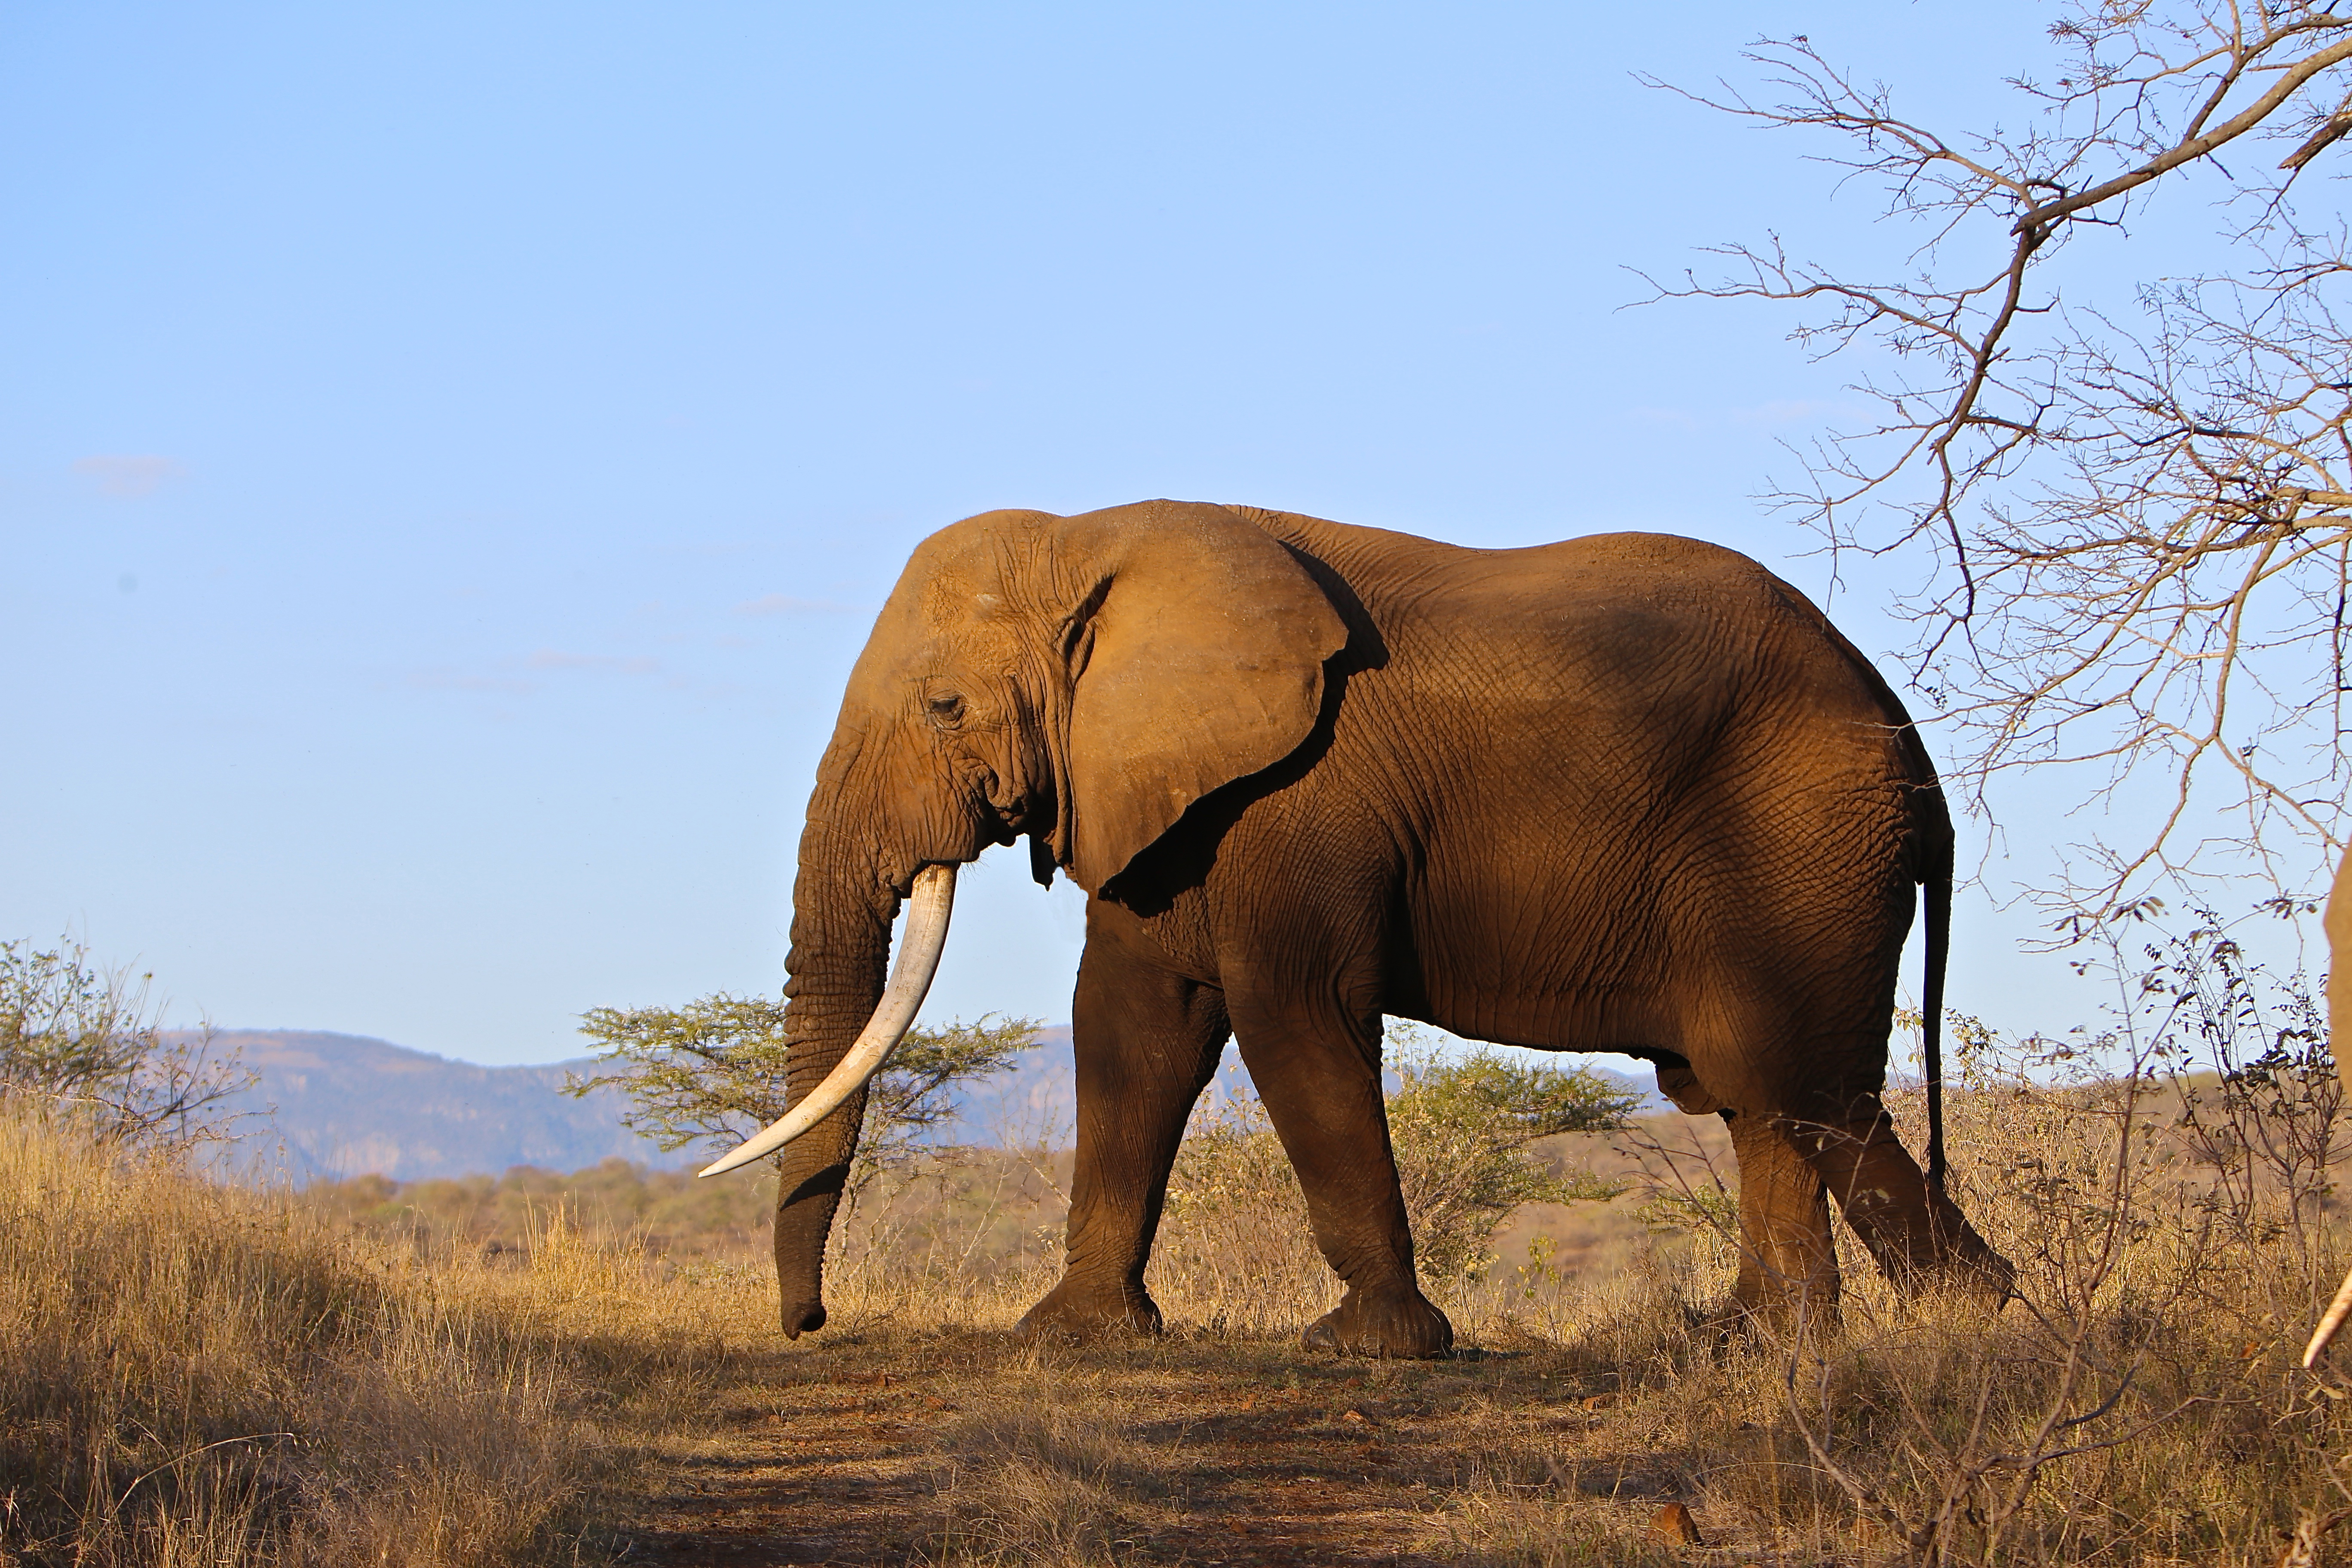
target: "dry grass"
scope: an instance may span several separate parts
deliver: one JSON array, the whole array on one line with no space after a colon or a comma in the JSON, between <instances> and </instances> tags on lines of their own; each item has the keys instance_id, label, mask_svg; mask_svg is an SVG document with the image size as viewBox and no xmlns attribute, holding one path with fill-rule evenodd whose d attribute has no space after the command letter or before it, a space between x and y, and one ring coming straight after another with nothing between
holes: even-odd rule
<instances>
[{"instance_id":1,"label":"dry grass","mask_svg":"<svg viewBox=\"0 0 2352 1568\"><path fill-rule=\"evenodd\" d=\"M1724 1319L1733 1250L1711 1224L1733 1175L1714 1122L1657 1118L1633 1138L1586 1137L1561 1160L1648 1183L1613 1202L1522 1211L1480 1276L1432 1281L1466 1349L1446 1363L1373 1363L1301 1353L1295 1334L1334 1298L1282 1167L1237 1144L1189 1156L1151 1280L1171 1324L1160 1340L1041 1351L1007 1332L1055 1275L1063 1163L1013 1156L933 1168L866 1197L836 1249L826 1331L793 1344L772 1335L772 1283L758 1249L682 1244L656 1254L619 1226L593 1237L538 1207L500 1218L501 1248L406 1222L359 1231L310 1207L200 1188L163 1169L108 1162L43 1123L0 1128L0 1333L26 1352L0 1363L5 1552L26 1563L535 1563L600 1560L1014 1563L1380 1562L1536 1565L1721 1559L1790 1563L2273 1563L2283 1534L2347 1506L2347 1384L2296 1366L2301 1339L2346 1250L2324 1188L2332 1105L2305 1064L2234 1098L2206 1079L2199 1127L2182 1126L2180 1091L2094 1081L2062 1089L1979 1066L1950 1102L1954 1183L1974 1219L2019 1268L2021 1300L1993 1314L1961 1301L1900 1302L1850 1248L1843 1330L1798 1339ZM1687 1504L1706 1544L1675 1543L1651 1531L1663 1504Z\"/></svg>"},{"instance_id":2,"label":"dry grass","mask_svg":"<svg viewBox=\"0 0 2352 1568\"><path fill-rule=\"evenodd\" d=\"M1620 1148L1618 1169L1648 1171L1654 1185L1610 1204L1519 1217L1502 1260L1477 1280L1433 1281L1461 1331L1475 1374L1317 1361L1291 1350L1291 1335L1333 1299L1280 1168L1240 1162L1188 1177L1208 1202L1177 1202L1150 1279L1173 1331L1155 1347L1101 1347L1050 1364L999 1337L1051 1277L1050 1257L1000 1268L971 1259L919 1275L851 1269L841 1294L848 1311L815 1355L865 1368L904 1357L961 1409L903 1458L934 1489L929 1527L906 1545L940 1562L1073 1563L1196 1556L1207 1530L1223 1561L1257 1561L1248 1536L1217 1537L1218 1521L1290 1518L1289 1541L1474 1564L1636 1562L1690 1552L1649 1532L1661 1502L1687 1502L1714 1547L1790 1563L2272 1563L2284 1533L2352 1502L2341 1461L2352 1441L2340 1378L2303 1374L2295 1359L2315 1307L2337 1278L2344 1248L2309 1151L2325 1143L2333 1104L2286 1091L2205 1110L2206 1131L2182 1128L2180 1088L2098 1080L2066 1089L1981 1069L1950 1109L1955 1184L1972 1216L2019 1268L2021 1299L1996 1313L1967 1301L1899 1301L1847 1238L1845 1323L1838 1333L1783 1336L1724 1318L1733 1249L1705 1220L1736 1180L1708 1124L1663 1119ZM1368 1526L1352 1535L1232 1484L1266 1464L1345 1474ZM1351 1425L1331 1407L1251 1436L1269 1378L1313 1391L1343 1372L1386 1400ZM1382 1458L1368 1470L1342 1456L1369 1433Z\"/></svg>"},{"instance_id":3,"label":"dry grass","mask_svg":"<svg viewBox=\"0 0 2352 1568\"><path fill-rule=\"evenodd\" d=\"M610 1441L607 1413L628 1398L661 1402L691 1374L693 1347L626 1310L647 1294L645 1276L627 1255L589 1247L551 1214L539 1228L531 1268L501 1270L467 1252L427 1259L368 1245L289 1201L205 1185L168 1161L133 1159L44 1116L0 1104L0 1563L495 1564L593 1556L587 1541L599 1489L628 1450Z\"/></svg>"},{"instance_id":4,"label":"dry grass","mask_svg":"<svg viewBox=\"0 0 2352 1568\"><path fill-rule=\"evenodd\" d=\"M567 1175L526 1165L499 1174L396 1181L376 1174L308 1185L299 1193L303 1205L383 1237L436 1247L460 1243L504 1250L520 1247L551 1210L560 1210L585 1235L600 1243L666 1257L735 1256L763 1246L775 1199L772 1170L731 1182L698 1182L690 1172L653 1170L614 1158Z\"/></svg>"}]
</instances>

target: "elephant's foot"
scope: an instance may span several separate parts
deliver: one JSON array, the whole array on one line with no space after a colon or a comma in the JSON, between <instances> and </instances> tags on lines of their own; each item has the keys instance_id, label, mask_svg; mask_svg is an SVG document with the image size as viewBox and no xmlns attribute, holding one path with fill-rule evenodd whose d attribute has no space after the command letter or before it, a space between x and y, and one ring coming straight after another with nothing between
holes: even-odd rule
<instances>
[{"instance_id":1,"label":"elephant's foot","mask_svg":"<svg viewBox=\"0 0 2352 1568\"><path fill-rule=\"evenodd\" d=\"M1955 1211L1929 1230L1925 1245L1888 1246L1877 1249L1881 1268L1902 1299L1916 1300L1932 1299L1963 1303L1995 1310L2014 1296L2015 1268L1981 1239ZM1916 1239L1906 1234L1899 1239L1910 1243Z\"/></svg>"},{"instance_id":2,"label":"elephant's foot","mask_svg":"<svg viewBox=\"0 0 2352 1568\"><path fill-rule=\"evenodd\" d=\"M1786 1288L1758 1293L1736 1291L1727 1314L1717 1326L1727 1340L1735 1340L1760 1331L1777 1340L1801 1337L1825 1339L1836 1335L1842 1325L1840 1290L1834 1280L1825 1289Z\"/></svg>"},{"instance_id":3,"label":"elephant's foot","mask_svg":"<svg viewBox=\"0 0 2352 1568\"><path fill-rule=\"evenodd\" d=\"M2002 1306L2018 1295L2015 1286L2016 1268L2004 1258L1987 1247L1981 1259L1973 1259L1958 1271L1962 1278L1957 1282L1959 1289L1996 1308Z\"/></svg>"},{"instance_id":4,"label":"elephant's foot","mask_svg":"<svg viewBox=\"0 0 2352 1568\"><path fill-rule=\"evenodd\" d=\"M1454 1335L1449 1320L1412 1285L1369 1289L1350 1289L1337 1308L1307 1327L1301 1339L1305 1348L1349 1354L1406 1359L1427 1359L1445 1356L1453 1348Z\"/></svg>"},{"instance_id":5,"label":"elephant's foot","mask_svg":"<svg viewBox=\"0 0 2352 1568\"><path fill-rule=\"evenodd\" d=\"M1024 1315L1014 1328L1015 1337L1031 1342L1086 1342L1125 1334L1157 1334L1163 1330L1162 1314L1150 1295L1136 1286L1108 1289L1080 1285L1066 1278Z\"/></svg>"},{"instance_id":6,"label":"elephant's foot","mask_svg":"<svg viewBox=\"0 0 2352 1568\"><path fill-rule=\"evenodd\" d=\"M1959 1236L1956 1243L1946 1248L1946 1260L1930 1279L1931 1289L1961 1296L1995 1310L2016 1296L2014 1267L1987 1243L1955 1212L1950 1218L1958 1222Z\"/></svg>"},{"instance_id":7,"label":"elephant's foot","mask_svg":"<svg viewBox=\"0 0 2352 1568\"><path fill-rule=\"evenodd\" d=\"M2016 1296L2014 1267L1986 1247L1976 1253L1933 1267L1910 1270L1905 1275L1890 1275L1903 1298L1913 1302L1943 1301L1979 1310L1996 1311Z\"/></svg>"}]
</instances>

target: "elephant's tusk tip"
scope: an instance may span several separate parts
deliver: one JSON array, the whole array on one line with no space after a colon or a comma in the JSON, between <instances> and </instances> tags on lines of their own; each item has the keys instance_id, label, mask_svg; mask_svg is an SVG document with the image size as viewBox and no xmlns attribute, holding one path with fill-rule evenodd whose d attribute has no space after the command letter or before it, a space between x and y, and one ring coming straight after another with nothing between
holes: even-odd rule
<instances>
[{"instance_id":1,"label":"elephant's tusk tip","mask_svg":"<svg viewBox=\"0 0 2352 1568\"><path fill-rule=\"evenodd\" d=\"M2304 1352L2303 1365L2307 1371L2315 1368L2348 1317L2352 1317L2352 1272L2347 1272L2346 1279L2338 1288L2315 1329Z\"/></svg>"},{"instance_id":2,"label":"elephant's tusk tip","mask_svg":"<svg viewBox=\"0 0 2352 1568\"><path fill-rule=\"evenodd\" d=\"M698 1179L720 1175L735 1170L759 1157L758 1152L751 1147L751 1142L748 1140L745 1144L715 1161L697 1173Z\"/></svg>"}]
</instances>

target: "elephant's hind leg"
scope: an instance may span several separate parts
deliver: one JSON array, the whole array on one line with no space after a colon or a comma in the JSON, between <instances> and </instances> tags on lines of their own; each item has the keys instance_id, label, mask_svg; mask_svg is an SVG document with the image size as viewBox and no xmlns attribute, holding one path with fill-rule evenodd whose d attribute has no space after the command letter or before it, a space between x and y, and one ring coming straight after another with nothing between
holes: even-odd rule
<instances>
[{"instance_id":1,"label":"elephant's hind leg","mask_svg":"<svg viewBox=\"0 0 2352 1568\"><path fill-rule=\"evenodd\" d=\"M1940 1187L1931 1187L1874 1099L1843 1124L1807 1127L1801 1137L1808 1157L1855 1232L1896 1288L1906 1294L1935 1286L1954 1287L1999 1298L2006 1295L2014 1270L1987 1245Z\"/></svg>"},{"instance_id":2,"label":"elephant's hind leg","mask_svg":"<svg viewBox=\"0 0 2352 1568\"><path fill-rule=\"evenodd\" d=\"M1090 916L1090 937L1079 972L1073 1016L1077 1131L1064 1279L1024 1317L1015 1331L1024 1336L1086 1340L1118 1331L1158 1331L1162 1317L1142 1280L1189 1110L1213 1075L1229 1031L1223 994L1214 989L1176 976L1098 934Z\"/></svg>"},{"instance_id":3,"label":"elephant's hind leg","mask_svg":"<svg viewBox=\"0 0 2352 1568\"><path fill-rule=\"evenodd\" d=\"M1787 1121L1769 1115L1752 1112L1728 1116L1739 1179L1740 1264L1735 1297L1741 1308L1792 1328L1833 1328L1837 1321L1840 1285L1824 1182Z\"/></svg>"}]
</instances>

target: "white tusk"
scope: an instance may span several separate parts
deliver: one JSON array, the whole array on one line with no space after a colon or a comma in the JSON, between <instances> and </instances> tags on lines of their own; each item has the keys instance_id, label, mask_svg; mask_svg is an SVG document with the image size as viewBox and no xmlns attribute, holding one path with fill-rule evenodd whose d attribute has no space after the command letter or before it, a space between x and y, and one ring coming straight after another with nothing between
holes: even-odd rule
<instances>
[{"instance_id":1,"label":"white tusk","mask_svg":"<svg viewBox=\"0 0 2352 1568\"><path fill-rule=\"evenodd\" d=\"M2348 1316L2352 1316L2352 1273L2347 1273L2345 1281L2340 1285L2310 1340L2303 1358L2303 1364L2307 1371L2315 1367Z\"/></svg>"},{"instance_id":2,"label":"white tusk","mask_svg":"<svg viewBox=\"0 0 2352 1568\"><path fill-rule=\"evenodd\" d=\"M934 977L942 952L951 910L957 867L946 863L924 866L914 880L899 955L884 993L865 1028L825 1079L780 1120L699 1173L704 1178L733 1170L784 1146L824 1120L875 1076L908 1032Z\"/></svg>"}]
</instances>

